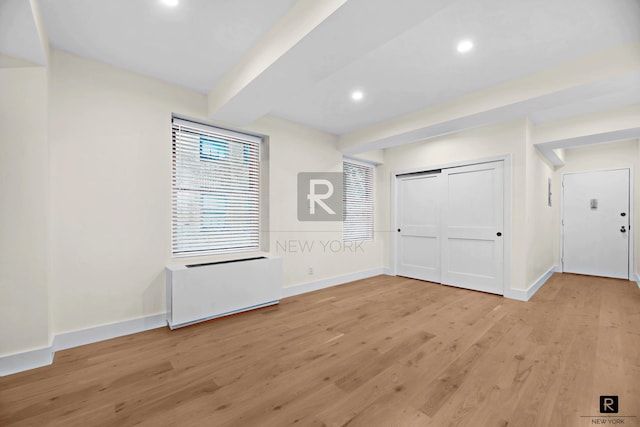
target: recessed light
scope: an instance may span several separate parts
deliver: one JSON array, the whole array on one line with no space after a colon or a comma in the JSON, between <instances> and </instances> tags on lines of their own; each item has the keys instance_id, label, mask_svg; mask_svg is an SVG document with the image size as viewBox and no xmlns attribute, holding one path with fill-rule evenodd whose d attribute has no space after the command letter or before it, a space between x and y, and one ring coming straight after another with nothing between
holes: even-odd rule
<instances>
[{"instance_id":1,"label":"recessed light","mask_svg":"<svg viewBox=\"0 0 640 427\"><path fill-rule=\"evenodd\" d=\"M466 53L472 50L474 45L472 40L468 39L466 39L458 42L457 47L457 51L461 53Z\"/></svg>"},{"instance_id":2,"label":"recessed light","mask_svg":"<svg viewBox=\"0 0 640 427\"><path fill-rule=\"evenodd\" d=\"M359 101L363 99L364 98L364 94L362 91L358 90L351 92L351 96L352 100L357 101Z\"/></svg>"},{"instance_id":3,"label":"recessed light","mask_svg":"<svg viewBox=\"0 0 640 427\"><path fill-rule=\"evenodd\" d=\"M166 6L171 7L175 7L178 5L179 1L180 0L161 0L161 4L162 3Z\"/></svg>"}]
</instances>

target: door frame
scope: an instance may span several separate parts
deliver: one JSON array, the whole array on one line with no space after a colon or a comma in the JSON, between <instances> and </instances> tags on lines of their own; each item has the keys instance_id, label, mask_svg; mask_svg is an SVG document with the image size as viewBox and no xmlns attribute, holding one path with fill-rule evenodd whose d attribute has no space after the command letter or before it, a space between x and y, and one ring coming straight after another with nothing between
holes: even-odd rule
<instances>
[{"instance_id":1,"label":"door frame","mask_svg":"<svg viewBox=\"0 0 640 427\"><path fill-rule=\"evenodd\" d=\"M618 167L614 168L604 168L567 172L560 173L560 207L559 230L560 235L559 248L560 260L559 258L560 271L564 274L564 264L563 260L564 254L564 230L563 226L564 214L564 177L568 175L597 172L605 172L621 170L627 170L629 173L629 227L634 226L634 190L633 185L634 181L633 170L631 167ZM628 281L635 281L634 252L634 229L630 228L629 232L628 265Z\"/></svg>"},{"instance_id":2,"label":"door frame","mask_svg":"<svg viewBox=\"0 0 640 427\"><path fill-rule=\"evenodd\" d=\"M512 227L512 202L511 153L506 155L496 156L464 161L430 165L400 170L391 171L390 176L391 201L390 224L390 228L392 235L390 250L390 275L397 276L397 265L398 261L397 257L399 240L397 236L396 228L396 220L397 216L399 175L427 172L440 169L446 169L464 166L468 166L499 161L503 161L503 234L504 238L503 249L503 295L507 294L511 287L511 259L512 237L511 231Z\"/></svg>"}]
</instances>

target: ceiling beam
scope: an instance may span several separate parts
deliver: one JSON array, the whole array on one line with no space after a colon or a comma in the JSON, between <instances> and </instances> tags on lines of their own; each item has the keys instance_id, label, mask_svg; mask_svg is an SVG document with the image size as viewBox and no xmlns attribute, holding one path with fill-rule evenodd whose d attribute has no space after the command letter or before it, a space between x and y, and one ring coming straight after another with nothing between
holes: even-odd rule
<instances>
[{"instance_id":1,"label":"ceiling beam","mask_svg":"<svg viewBox=\"0 0 640 427\"><path fill-rule=\"evenodd\" d=\"M0 4L0 53L3 57L3 63L15 66L22 60L26 64L30 64L38 66L46 66L49 62L49 43L37 0L2 0Z\"/></svg>"},{"instance_id":2,"label":"ceiling beam","mask_svg":"<svg viewBox=\"0 0 640 427\"><path fill-rule=\"evenodd\" d=\"M50 64L50 44L46 29L38 0L29 0L30 5L33 18L41 48L44 56L45 64Z\"/></svg>"},{"instance_id":3,"label":"ceiling beam","mask_svg":"<svg viewBox=\"0 0 640 427\"><path fill-rule=\"evenodd\" d=\"M259 42L246 53L243 57L211 90L208 95L208 102L209 116L213 117L222 115L220 110L277 61L296 44L312 31L329 16L342 6L348 0L300 0L275 24ZM237 120L227 120L233 122Z\"/></svg>"},{"instance_id":4,"label":"ceiling beam","mask_svg":"<svg viewBox=\"0 0 640 427\"><path fill-rule=\"evenodd\" d=\"M458 0L359 0L338 1L334 0L301 1L252 49L242 59L209 93L209 115L212 119L230 123L237 126L244 126L269 113L289 100L302 95L304 90L329 77L336 72L387 42L426 20ZM287 26L294 25L290 21L302 26L295 31L287 30ZM302 25L298 21L307 23Z\"/></svg>"},{"instance_id":5,"label":"ceiling beam","mask_svg":"<svg viewBox=\"0 0 640 427\"><path fill-rule=\"evenodd\" d=\"M583 115L538 126L533 130L533 141L536 148L550 163L556 167L564 166L563 157L558 155L557 151L569 148L634 139L640 138L640 103L603 112Z\"/></svg>"},{"instance_id":6,"label":"ceiling beam","mask_svg":"<svg viewBox=\"0 0 640 427\"><path fill-rule=\"evenodd\" d=\"M375 125L340 136L339 147L344 153L354 153L396 146L477 127L489 125L517 118L526 117L533 111L549 108L553 108L566 103L574 103L587 98L601 96L605 93L628 90L628 82L640 82L640 41L631 43L584 57L550 69L488 88L434 107L382 122Z\"/></svg>"},{"instance_id":7,"label":"ceiling beam","mask_svg":"<svg viewBox=\"0 0 640 427\"><path fill-rule=\"evenodd\" d=\"M638 103L601 112L591 113L536 126L533 131L532 140L535 145L545 145L554 148L569 148L576 145L568 145L559 142L580 139L595 135L612 132L617 132L640 127L640 99L637 99Z\"/></svg>"},{"instance_id":8,"label":"ceiling beam","mask_svg":"<svg viewBox=\"0 0 640 427\"><path fill-rule=\"evenodd\" d=\"M535 147L554 167L560 167L565 165L564 159L557 152L565 149L605 143L609 143L636 139L640 139L640 126L638 127L611 131L554 141L548 143L536 144Z\"/></svg>"}]
</instances>

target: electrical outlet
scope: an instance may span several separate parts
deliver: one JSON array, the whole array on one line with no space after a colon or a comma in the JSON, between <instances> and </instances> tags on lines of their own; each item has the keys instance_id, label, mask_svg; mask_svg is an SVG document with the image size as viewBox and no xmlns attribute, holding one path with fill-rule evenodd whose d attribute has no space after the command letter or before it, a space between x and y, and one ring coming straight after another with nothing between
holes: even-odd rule
<instances>
[{"instance_id":1,"label":"electrical outlet","mask_svg":"<svg viewBox=\"0 0 640 427\"><path fill-rule=\"evenodd\" d=\"M309 267L308 269L308 273L309 275L313 275L314 273L313 267Z\"/></svg>"}]
</instances>

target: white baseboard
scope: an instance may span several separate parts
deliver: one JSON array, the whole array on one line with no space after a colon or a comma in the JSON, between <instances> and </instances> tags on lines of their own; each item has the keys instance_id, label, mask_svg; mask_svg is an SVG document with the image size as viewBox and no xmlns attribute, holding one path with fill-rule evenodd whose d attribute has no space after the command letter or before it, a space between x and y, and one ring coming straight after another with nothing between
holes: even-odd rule
<instances>
[{"instance_id":1,"label":"white baseboard","mask_svg":"<svg viewBox=\"0 0 640 427\"><path fill-rule=\"evenodd\" d=\"M522 301L528 301L527 296L527 291L525 290L513 289L506 289L503 296L506 298Z\"/></svg>"},{"instance_id":2,"label":"white baseboard","mask_svg":"<svg viewBox=\"0 0 640 427\"><path fill-rule=\"evenodd\" d=\"M543 274L528 288L527 293L527 300L529 300L548 280L552 275L561 268L558 266L552 266L548 271Z\"/></svg>"},{"instance_id":3,"label":"white baseboard","mask_svg":"<svg viewBox=\"0 0 640 427\"><path fill-rule=\"evenodd\" d=\"M377 269L368 270L330 278L288 287L285 287L282 292L282 298L285 298L310 292L326 288L344 284L354 281L376 276L382 274L386 274L383 268L375 268Z\"/></svg>"},{"instance_id":4,"label":"white baseboard","mask_svg":"<svg viewBox=\"0 0 640 427\"><path fill-rule=\"evenodd\" d=\"M53 362L54 352L84 345L141 332L148 330L166 326L166 313L154 315L68 332L55 335L51 346L35 349L0 357L0 376L3 376L49 365ZM282 298L301 294L379 275L385 273L383 267L307 283L283 289Z\"/></svg>"},{"instance_id":5,"label":"white baseboard","mask_svg":"<svg viewBox=\"0 0 640 427\"><path fill-rule=\"evenodd\" d=\"M130 320L92 327L75 331L67 332L56 335L53 342L53 350L57 351L71 348L93 343L161 327L166 326L166 314L162 313Z\"/></svg>"},{"instance_id":6,"label":"white baseboard","mask_svg":"<svg viewBox=\"0 0 640 427\"><path fill-rule=\"evenodd\" d=\"M51 346L36 349L0 357L0 376L8 375L48 365L52 363L56 351L63 350L140 332L166 326L166 314L162 313L130 320L92 327L75 331L62 333L55 335ZM282 298L301 294L387 273L383 267L371 270L363 271L316 281L283 289Z\"/></svg>"},{"instance_id":7,"label":"white baseboard","mask_svg":"<svg viewBox=\"0 0 640 427\"><path fill-rule=\"evenodd\" d=\"M504 296L508 298L523 301L528 301L546 282L554 273L560 270L560 266L552 266L549 270L544 273L529 286L527 290L510 289L506 290Z\"/></svg>"},{"instance_id":8,"label":"white baseboard","mask_svg":"<svg viewBox=\"0 0 640 427\"><path fill-rule=\"evenodd\" d=\"M18 353L0 357L0 376L8 375L49 365L52 363L54 351L52 346L51 346L41 348Z\"/></svg>"},{"instance_id":9,"label":"white baseboard","mask_svg":"<svg viewBox=\"0 0 640 427\"><path fill-rule=\"evenodd\" d=\"M637 272L635 275L636 282L639 288L640 288L640 276Z\"/></svg>"},{"instance_id":10,"label":"white baseboard","mask_svg":"<svg viewBox=\"0 0 640 427\"><path fill-rule=\"evenodd\" d=\"M110 324L97 326L75 331L58 334L54 338L51 346L0 357L0 376L8 375L48 365L52 363L56 351L62 350L141 332L166 325L166 314L162 313Z\"/></svg>"},{"instance_id":11,"label":"white baseboard","mask_svg":"<svg viewBox=\"0 0 640 427\"><path fill-rule=\"evenodd\" d=\"M392 269L390 268L385 267L384 269L383 267L383 273L384 275L395 276L395 275Z\"/></svg>"}]
</instances>

